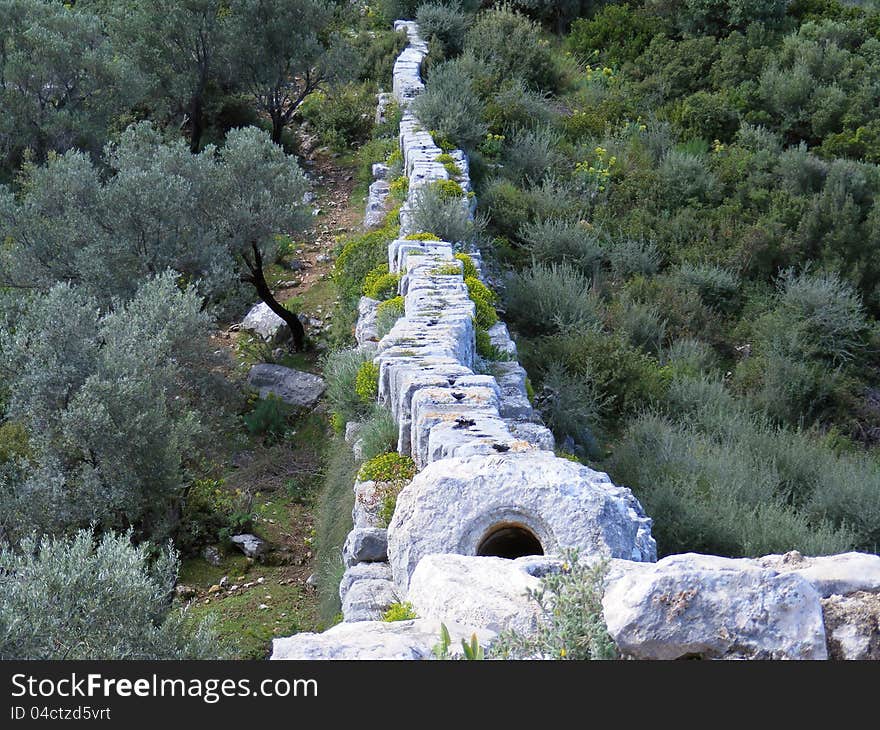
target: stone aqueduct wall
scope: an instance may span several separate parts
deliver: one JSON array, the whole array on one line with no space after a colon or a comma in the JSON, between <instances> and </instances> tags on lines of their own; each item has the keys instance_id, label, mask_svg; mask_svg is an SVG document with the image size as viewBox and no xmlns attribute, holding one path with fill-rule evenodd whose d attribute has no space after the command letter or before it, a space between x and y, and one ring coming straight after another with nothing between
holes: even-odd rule
<instances>
[{"instance_id":1,"label":"stone aqueduct wall","mask_svg":"<svg viewBox=\"0 0 880 730\"><path fill-rule=\"evenodd\" d=\"M414 231L411 212L421 187L450 176L438 159L441 151L407 106L424 88L419 69L428 49L413 21L397 21L395 28L407 32L409 43L394 65L393 96L403 109L399 140L409 188L400 216L400 237L388 247L389 270L402 274L400 290L405 302L404 315L380 341L376 329L376 300L361 299L356 334L359 348L372 354L380 368L379 401L389 407L399 427L398 452L413 457L419 474L400 494L389 528L379 527L377 488L373 482L356 482L353 525L342 554L347 569L340 585L344 622L321 634L301 634L274 642L273 658L422 658L429 656L443 620L454 639L476 632L485 643L503 628L529 629L540 619L524 592L539 585L539 577L559 564L553 557L477 557L493 535L531 540L529 551L551 556L570 546L586 555L612 557L604 610L610 633L623 653L640 658L716 657L789 658L845 658L880 657L880 556L854 554L808 559L794 553L746 561L690 554L657 560L651 522L630 490L613 484L607 475L555 456L553 438L533 410L526 395L525 372L515 360L516 348L502 322L489 331L494 347L515 359L485 364L475 352L474 309L461 273L450 274L451 266L463 270L452 242L406 240ZM377 164L367 206L366 226L380 222L388 189L387 168ZM389 624L379 621L389 604L409 599L420 619ZM453 151L464 191L470 191L466 154ZM357 449L357 424L348 424L346 439ZM480 252L468 251L479 270ZM380 95L379 116L390 100ZM461 203L473 209L472 195Z\"/></svg>"}]
</instances>

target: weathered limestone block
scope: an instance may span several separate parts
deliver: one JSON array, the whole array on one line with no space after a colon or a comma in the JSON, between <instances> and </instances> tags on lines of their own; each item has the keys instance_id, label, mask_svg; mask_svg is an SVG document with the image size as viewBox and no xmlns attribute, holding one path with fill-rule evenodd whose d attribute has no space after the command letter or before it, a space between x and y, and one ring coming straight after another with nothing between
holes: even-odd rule
<instances>
[{"instance_id":1,"label":"weathered limestone block","mask_svg":"<svg viewBox=\"0 0 880 730\"><path fill-rule=\"evenodd\" d=\"M532 633L540 622L540 610L536 602L527 596L527 590L539 590L541 581L527 572L519 562L496 557L480 557L445 554L434 554L423 557L413 573L407 596L419 617L446 622L454 622L483 627L496 632L512 629L520 633Z\"/></svg>"},{"instance_id":2,"label":"weathered limestone block","mask_svg":"<svg viewBox=\"0 0 880 730\"><path fill-rule=\"evenodd\" d=\"M374 621L381 620L384 614L392 604L399 601L398 591L392 581L385 579L365 579L354 582L346 593L342 603L342 612L345 621L350 622Z\"/></svg>"},{"instance_id":3,"label":"weathered limestone block","mask_svg":"<svg viewBox=\"0 0 880 730\"><path fill-rule=\"evenodd\" d=\"M386 622L343 622L320 634L312 633L301 633L290 637L274 639L271 660L419 660L433 658L433 647L439 643L441 629L440 622L418 619L408 621ZM446 624L451 638L450 654L461 653L461 639L470 640L471 634L476 633L481 646L489 646L494 638L494 633L479 628L454 624Z\"/></svg>"},{"instance_id":4,"label":"weathered limestone block","mask_svg":"<svg viewBox=\"0 0 880 730\"><path fill-rule=\"evenodd\" d=\"M830 658L845 660L880 660L880 593L857 592L846 595L832 595L822 600L825 625Z\"/></svg>"},{"instance_id":5,"label":"weathered limestone block","mask_svg":"<svg viewBox=\"0 0 880 730\"><path fill-rule=\"evenodd\" d=\"M384 221L386 214L386 201L390 191L390 187L388 182L384 180L377 180L369 186L365 211L364 228L369 229L380 227Z\"/></svg>"},{"instance_id":6,"label":"weathered limestone block","mask_svg":"<svg viewBox=\"0 0 880 730\"><path fill-rule=\"evenodd\" d=\"M428 463L455 457L461 457L499 453L517 452L532 449L531 445L514 437L496 409L472 410L465 415L438 421L429 429L425 459Z\"/></svg>"},{"instance_id":7,"label":"weathered limestone block","mask_svg":"<svg viewBox=\"0 0 880 730\"><path fill-rule=\"evenodd\" d=\"M387 562L387 531L383 529L370 527L372 528L356 528L349 532L343 547L343 562L348 567L360 562Z\"/></svg>"},{"instance_id":8,"label":"weathered limestone block","mask_svg":"<svg viewBox=\"0 0 880 730\"><path fill-rule=\"evenodd\" d=\"M272 311L267 304L261 301L252 307L240 324L240 329L252 332L272 344L280 344L291 336L290 330L284 320Z\"/></svg>"},{"instance_id":9,"label":"weathered limestone block","mask_svg":"<svg viewBox=\"0 0 880 730\"><path fill-rule=\"evenodd\" d=\"M609 632L623 653L638 659L674 659L686 657L774 659L827 659L826 639L819 593L805 578L795 573L781 573L755 565L753 561L694 554L672 555L654 564L614 562L602 603Z\"/></svg>"},{"instance_id":10,"label":"weathered limestone block","mask_svg":"<svg viewBox=\"0 0 880 730\"><path fill-rule=\"evenodd\" d=\"M358 318L355 330L355 337L359 346L363 347L369 343L376 343L379 339L376 321L377 317L377 311L380 301L364 296L360 298L358 305Z\"/></svg>"},{"instance_id":11,"label":"weathered limestone block","mask_svg":"<svg viewBox=\"0 0 880 730\"><path fill-rule=\"evenodd\" d=\"M516 358L517 354L517 349L515 344L511 338L506 323L499 321L489 329L488 333L492 346L501 353L505 353L512 358Z\"/></svg>"},{"instance_id":12,"label":"weathered limestone block","mask_svg":"<svg viewBox=\"0 0 880 730\"><path fill-rule=\"evenodd\" d=\"M759 558L755 561L760 565L781 572L794 572L806 578L816 589L823 598L836 594L843 595L858 592L880 592L880 555L853 552L821 557L805 557L795 550L783 555L770 555Z\"/></svg>"},{"instance_id":13,"label":"weathered limestone block","mask_svg":"<svg viewBox=\"0 0 880 730\"><path fill-rule=\"evenodd\" d=\"M257 364L252 367L247 378L248 385L259 393L260 398L266 398L272 395L281 398L284 402L294 406L305 408L311 408L318 402L326 387L325 381L317 375L291 369L283 366L271 364Z\"/></svg>"},{"instance_id":14,"label":"weathered limestone block","mask_svg":"<svg viewBox=\"0 0 880 730\"><path fill-rule=\"evenodd\" d=\"M378 513L381 506L382 494L374 481L367 481L363 482L357 481L354 486L355 499L352 511L353 524L354 528L380 527Z\"/></svg>"},{"instance_id":15,"label":"weathered limestone block","mask_svg":"<svg viewBox=\"0 0 880 730\"><path fill-rule=\"evenodd\" d=\"M555 440L551 431L546 427L540 424L530 422L512 421L508 420L506 422L509 429L514 438L527 442L537 449L554 452L555 448Z\"/></svg>"},{"instance_id":16,"label":"weathered limestone block","mask_svg":"<svg viewBox=\"0 0 880 730\"><path fill-rule=\"evenodd\" d=\"M607 475L542 451L450 459L428 465L398 496L396 510L388 530L388 554L396 584L405 590L418 563L425 555L435 553L476 554L483 540L500 526L517 525L531 532L539 542L545 554L557 554L563 547L579 548L584 555L600 554L637 560L656 560L656 544L650 534L651 522L630 490L613 485Z\"/></svg>"},{"instance_id":17,"label":"weathered limestone block","mask_svg":"<svg viewBox=\"0 0 880 730\"><path fill-rule=\"evenodd\" d=\"M361 580L392 580L392 575L390 567L387 563L377 562L370 563L358 563L346 569L340 582L339 589L339 596L341 602L345 600L345 596L351 587L357 582Z\"/></svg>"}]
</instances>

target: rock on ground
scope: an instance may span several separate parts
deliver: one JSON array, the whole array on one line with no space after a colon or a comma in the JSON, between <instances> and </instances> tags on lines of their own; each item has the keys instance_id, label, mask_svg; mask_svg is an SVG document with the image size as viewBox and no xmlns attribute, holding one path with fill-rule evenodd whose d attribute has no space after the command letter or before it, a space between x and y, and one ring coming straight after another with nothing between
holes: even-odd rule
<instances>
[{"instance_id":1,"label":"rock on ground","mask_svg":"<svg viewBox=\"0 0 880 730\"><path fill-rule=\"evenodd\" d=\"M253 306L241 323L240 328L254 333L272 344L279 344L290 337L290 329L282 319L270 309L266 303L261 301Z\"/></svg>"},{"instance_id":2,"label":"rock on ground","mask_svg":"<svg viewBox=\"0 0 880 730\"><path fill-rule=\"evenodd\" d=\"M603 600L604 615L609 632L623 654L639 659L718 658L780 659L827 659L827 651L820 596L807 579L795 573L781 573L758 566L753 561L694 554L671 555L654 564L613 562Z\"/></svg>"},{"instance_id":3,"label":"rock on ground","mask_svg":"<svg viewBox=\"0 0 880 730\"><path fill-rule=\"evenodd\" d=\"M406 621L390 622L372 621L351 623L343 622L322 633L303 633L273 640L272 660L414 660L429 659L433 657L433 647L439 643L441 630L440 622L420 619ZM461 639L469 640L475 632L482 647L489 645L494 637L493 632L452 624L446 624L451 640L450 653L460 652Z\"/></svg>"},{"instance_id":4,"label":"rock on ground","mask_svg":"<svg viewBox=\"0 0 880 730\"><path fill-rule=\"evenodd\" d=\"M267 552L269 548L268 543L253 534L246 533L230 537L231 542L238 548L248 557L256 559L260 557Z\"/></svg>"},{"instance_id":5,"label":"rock on ground","mask_svg":"<svg viewBox=\"0 0 880 730\"><path fill-rule=\"evenodd\" d=\"M498 632L509 629L522 633L530 633L537 628L541 616L536 602L527 596L527 591L540 589L541 581L529 574L519 562L495 557L481 557L444 554L433 554L423 558L414 571L407 596L419 617L482 627Z\"/></svg>"},{"instance_id":6,"label":"rock on ground","mask_svg":"<svg viewBox=\"0 0 880 730\"><path fill-rule=\"evenodd\" d=\"M274 395L290 405L303 408L311 408L318 402L326 387L325 381L319 376L278 365L264 363L255 365L251 368L247 380L249 386L258 392L261 398L266 398L270 395Z\"/></svg>"},{"instance_id":7,"label":"rock on ground","mask_svg":"<svg viewBox=\"0 0 880 730\"><path fill-rule=\"evenodd\" d=\"M475 555L484 538L500 525L525 526L539 540L544 554L558 554L562 548L579 548L584 556L597 554L634 560L655 560L656 544L650 534L651 522L629 489L615 486L606 475L542 450L486 456L476 456L448 459L430 464L400 493L388 532L388 555L396 583L405 591L418 562L426 555L437 553Z\"/></svg>"}]
</instances>

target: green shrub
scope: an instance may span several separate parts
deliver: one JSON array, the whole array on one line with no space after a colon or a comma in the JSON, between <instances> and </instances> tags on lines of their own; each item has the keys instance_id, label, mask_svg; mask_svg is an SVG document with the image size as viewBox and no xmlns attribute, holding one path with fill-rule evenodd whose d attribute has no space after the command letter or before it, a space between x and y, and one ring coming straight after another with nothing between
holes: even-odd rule
<instances>
[{"instance_id":1,"label":"green shrub","mask_svg":"<svg viewBox=\"0 0 880 730\"><path fill-rule=\"evenodd\" d=\"M711 346L704 342L693 338L682 338L674 341L662 354L665 364L670 365L676 375L694 377L710 373L718 366L718 358Z\"/></svg>"},{"instance_id":2,"label":"green shrub","mask_svg":"<svg viewBox=\"0 0 880 730\"><path fill-rule=\"evenodd\" d=\"M407 601L395 603L390 606L384 614L382 620L386 622L390 622L410 620L418 618L418 617L411 603Z\"/></svg>"},{"instance_id":3,"label":"green shrub","mask_svg":"<svg viewBox=\"0 0 880 730\"><path fill-rule=\"evenodd\" d=\"M705 264L701 265L683 264L672 275L674 280L686 288L690 288L696 291L703 303L708 307L722 313L729 314L737 310L740 304L740 282L738 277L732 273L716 266Z\"/></svg>"},{"instance_id":4,"label":"green shrub","mask_svg":"<svg viewBox=\"0 0 880 730\"><path fill-rule=\"evenodd\" d=\"M699 138L711 142L716 140L726 143L731 141L735 135L739 126L739 118L736 110L725 94L699 91L678 103L672 114L673 119L685 139Z\"/></svg>"},{"instance_id":5,"label":"green shrub","mask_svg":"<svg viewBox=\"0 0 880 730\"><path fill-rule=\"evenodd\" d=\"M497 295L477 278L473 277L469 277L464 280L467 287L470 299L474 302L476 309L475 320L478 327L487 330L493 326L498 320L494 305L497 300Z\"/></svg>"},{"instance_id":6,"label":"green shrub","mask_svg":"<svg viewBox=\"0 0 880 730\"><path fill-rule=\"evenodd\" d=\"M179 569L178 555L170 548L163 549L153 561L149 542L133 547L130 534L107 534L98 539L91 531L83 530L66 539L26 538L17 550L0 544L0 660L167 660L224 658L227 652L209 622L192 627L181 612L171 608L170 602Z\"/></svg>"},{"instance_id":7,"label":"green shrub","mask_svg":"<svg viewBox=\"0 0 880 730\"><path fill-rule=\"evenodd\" d=\"M371 360L367 360L362 363L357 373L355 381L355 391L360 399L366 403L371 403L375 401L378 395L379 366Z\"/></svg>"},{"instance_id":8,"label":"green shrub","mask_svg":"<svg viewBox=\"0 0 880 730\"><path fill-rule=\"evenodd\" d=\"M342 296L348 299L356 298L362 293L364 282L368 276L385 262L387 266L387 245L397 237L398 229L394 226L387 225L382 228L351 237L344 243L336 259L334 266L333 278Z\"/></svg>"},{"instance_id":9,"label":"green shrub","mask_svg":"<svg viewBox=\"0 0 880 730\"><path fill-rule=\"evenodd\" d=\"M479 223L472 220L461 196L449 197L444 189L435 184L420 188L416 194L412 214L412 223L417 230L435 234L440 239L451 243L468 242L474 239L479 229ZM448 180L453 186L458 184Z\"/></svg>"},{"instance_id":10,"label":"green shrub","mask_svg":"<svg viewBox=\"0 0 880 730\"><path fill-rule=\"evenodd\" d=\"M625 281L636 275L649 276L655 274L659 269L661 258L656 246L653 242L627 238L623 238L612 241L609 245L606 253L612 274L615 278Z\"/></svg>"},{"instance_id":11,"label":"green shrub","mask_svg":"<svg viewBox=\"0 0 880 730\"><path fill-rule=\"evenodd\" d=\"M450 5L439 3L427 3L419 6L416 15L416 20L419 26L422 37L428 39L436 38L442 45L443 54L447 57L452 57L459 54L463 48L465 32L468 26L469 18L461 11L460 6Z\"/></svg>"},{"instance_id":12,"label":"green shrub","mask_svg":"<svg viewBox=\"0 0 880 730\"><path fill-rule=\"evenodd\" d=\"M387 84L392 75L394 62L407 45L408 40L405 32L401 31L396 32L387 27L379 30L362 31L353 38L351 43L358 59L357 78L362 81L371 81L380 85Z\"/></svg>"},{"instance_id":13,"label":"green shrub","mask_svg":"<svg viewBox=\"0 0 880 730\"><path fill-rule=\"evenodd\" d=\"M328 459L323 486L319 495L315 517L315 540L316 572L318 583L319 613L323 622L332 622L340 610L339 586L345 567L342 558L342 549L346 538L352 527L352 510L354 506L354 493L353 488L358 468L351 450L340 435L327 448Z\"/></svg>"},{"instance_id":14,"label":"green shrub","mask_svg":"<svg viewBox=\"0 0 880 730\"><path fill-rule=\"evenodd\" d=\"M505 81L487 102L484 118L488 121L490 131L502 134L515 129L552 126L558 119L558 112L553 108L548 94L529 89L521 79L513 78Z\"/></svg>"},{"instance_id":15,"label":"green shrub","mask_svg":"<svg viewBox=\"0 0 880 730\"><path fill-rule=\"evenodd\" d=\"M549 126L544 127L522 128L513 129L506 137L502 153L502 162L505 176L517 182L526 182L537 183L554 171L562 160L557 150L561 137L559 133Z\"/></svg>"},{"instance_id":16,"label":"green shrub","mask_svg":"<svg viewBox=\"0 0 880 730\"><path fill-rule=\"evenodd\" d=\"M460 184L452 180L437 180L431 184L442 200L459 200L464 196L464 192Z\"/></svg>"},{"instance_id":17,"label":"green shrub","mask_svg":"<svg viewBox=\"0 0 880 730\"><path fill-rule=\"evenodd\" d=\"M379 455L365 462L360 469L357 477L359 481L393 482L403 482L410 481L415 475L415 465L412 458L393 452Z\"/></svg>"},{"instance_id":18,"label":"green shrub","mask_svg":"<svg viewBox=\"0 0 880 730\"><path fill-rule=\"evenodd\" d=\"M313 125L325 145L337 150L344 150L351 147L356 147L368 140L372 132L375 102L375 97L368 85L347 84L335 87L326 94L319 91L312 94L300 108L302 116Z\"/></svg>"},{"instance_id":19,"label":"green shrub","mask_svg":"<svg viewBox=\"0 0 880 730\"><path fill-rule=\"evenodd\" d=\"M613 313L614 322L619 330L625 334L632 345L656 356L665 344L666 336L666 320L663 316L661 310L656 305L638 301L624 293L618 301Z\"/></svg>"},{"instance_id":20,"label":"green shrub","mask_svg":"<svg viewBox=\"0 0 880 730\"><path fill-rule=\"evenodd\" d=\"M537 630L527 634L518 634L509 630L502 632L492 647L491 656L506 659L607 660L618 658L617 649L608 632L604 619L602 600L608 568L606 561L591 566L581 560L576 551L563 552L562 570L550 572L541 579L541 588L528 591L529 598L536 602L544 620L539 622Z\"/></svg>"},{"instance_id":21,"label":"green shrub","mask_svg":"<svg viewBox=\"0 0 880 730\"><path fill-rule=\"evenodd\" d=\"M186 491L180 523L175 536L175 543L184 555L195 555L205 545L228 541L230 536L252 529L254 495L246 491L229 489L221 480L209 478L195 479Z\"/></svg>"},{"instance_id":22,"label":"green shrub","mask_svg":"<svg viewBox=\"0 0 880 730\"><path fill-rule=\"evenodd\" d=\"M404 299L401 295L383 302L378 306L376 324L379 337L383 337L389 332L400 317L404 316Z\"/></svg>"},{"instance_id":23,"label":"green shrub","mask_svg":"<svg viewBox=\"0 0 880 730\"><path fill-rule=\"evenodd\" d=\"M462 263L462 274L464 279L472 278L479 279L479 273L475 264L471 256L466 253L460 253L462 252L454 254L454 258Z\"/></svg>"},{"instance_id":24,"label":"green shrub","mask_svg":"<svg viewBox=\"0 0 880 730\"><path fill-rule=\"evenodd\" d=\"M555 362L547 365L542 380L542 389L536 403L546 424L553 432L558 442L568 449L586 457L596 457L601 454L596 436L601 430L602 409L606 405L589 377L585 375L575 375L567 371L564 365Z\"/></svg>"},{"instance_id":25,"label":"green shrub","mask_svg":"<svg viewBox=\"0 0 880 730\"><path fill-rule=\"evenodd\" d=\"M590 279L566 262L548 264L536 263L521 272L517 272L508 277L505 290L506 313L510 322L527 335L540 335L600 328L603 317L603 307L597 295L593 292Z\"/></svg>"},{"instance_id":26,"label":"green shrub","mask_svg":"<svg viewBox=\"0 0 880 730\"><path fill-rule=\"evenodd\" d=\"M325 394L331 411L335 414L339 414L339 420L343 431L345 422L359 419L368 411L368 405L360 396L357 391L357 382L363 365L370 361L368 355L357 349L335 351L329 355L324 366L324 373L327 386Z\"/></svg>"},{"instance_id":27,"label":"green shrub","mask_svg":"<svg viewBox=\"0 0 880 730\"><path fill-rule=\"evenodd\" d=\"M662 31L661 19L632 8L629 4L611 4L604 7L591 18L579 18L572 23L571 31L566 40L567 49L582 62L592 61L597 53L607 64L620 65L627 61L635 61L648 46L652 38Z\"/></svg>"},{"instance_id":28,"label":"green shrub","mask_svg":"<svg viewBox=\"0 0 880 730\"><path fill-rule=\"evenodd\" d=\"M251 412L243 416L245 427L252 436L260 436L271 441L282 440L288 428L288 420L291 409L282 399L270 393L268 397L259 399Z\"/></svg>"},{"instance_id":29,"label":"green shrub","mask_svg":"<svg viewBox=\"0 0 880 730\"><path fill-rule=\"evenodd\" d=\"M436 161L441 163L452 180L461 177L463 172L456 162L454 157L450 154L446 153L441 153L436 159Z\"/></svg>"},{"instance_id":30,"label":"green shrub","mask_svg":"<svg viewBox=\"0 0 880 730\"><path fill-rule=\"evenodd\" d=\"M482 119L482 104L475 90L475 81L470 71L468 59L454 59L433 68L424 91L413 101L411 108L423 125L451 143L451 147L460 146L466 149L474 149L486 134L486 126Z\"/></svg>"},{"instance_id":31,"label":"green shrub","mask_svg":"<svg viewBox=\"0 0 880 730\"><path fill-rule=\"evenodd\" d=\"M368 282L365 282L364 294L373 299L383 301L391 298L397 295L399 285L401 277L400 273L385 273L375 277Z\"/></svg>"},{"instance_id":32,"label":"green shrub","mask_svg":"<svg viewBox=\"0 0 880 730\"><path fill-rule=\"evenodd\" d=\"M376 403L368 417L363 421L357 437L361 444L361 452L365 461L385 453L392 451L396 448L398 440L398 426L389 409Z\"/></svg>"},{"instance_id":33,"label":"green shrub","mask_svg":"<svg viewBox=\"0 0 880 730\"><path fill-rule=\"evenodd\" d=\"M591 277L603 260L605 253L594 231L579 222L561 219L554 219L525 224L519 232L520 238L526 242L534 259L542 262L565 261Z\"/></svg>"},{"instance_id":34,"label":"green shrub","mask_svg":"<svg viewBox=\"0 0 880 730\"><path fill-rule=\"evenodd\" d=\"M538 25L506 4L482 12L468 30L465 37L464 49L495 70L497 78L512 76L522 78L529 88L536 90L555 91L560 87L561 79L548 45L541 37L541 31Z\"/></svg>"},{"instance_id":35,"label":"green shrub","mask_svg":"<svg viewBox=\"0 0 880 730\"><path fill-rule=\"evenodd\" d=\"M26 429L21 423L11 421L0 424L0 465L6 462L22 458L27 458L30 452L29 445L29 437Z\"/></svg>"},{"instance_id":36,"label":"green shrub","mask_svg":"<svg viewBox=\"0 0 880 730\"><path fill-rule=\"evenodd\" d=\"M423 232L421 233L416 233L407 235L405 240L428 241L438 241L441 239L433 233Z\"/></svg>"}]
</instances>

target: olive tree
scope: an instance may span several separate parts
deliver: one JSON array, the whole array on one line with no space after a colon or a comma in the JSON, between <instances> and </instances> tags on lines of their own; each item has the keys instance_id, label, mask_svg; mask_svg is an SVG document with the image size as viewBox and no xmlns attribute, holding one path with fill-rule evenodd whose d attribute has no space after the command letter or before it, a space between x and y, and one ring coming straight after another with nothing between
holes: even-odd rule
<instances>
[{"instance_id":1,"label":"olive tree","mask_svg":"<svg viewBox=\"0 0 880 730\"><path fill-rule=\"evenodd\" d=\"M149 543L133 546L129 534L106 534L97 541L92 532L84 529L68 539L27 537L17 550L0 544L0 659L57 660L91 659L166 660L223 658L224 650L210 624L189 625L180 611L171 608L171 599L179 567L178 555L169 547L161 551L158 558L151 561Z\"/></svg>"},{"instance_id":2,"label":"olive tree","mask_svg":"<svg viewBox=\"0 0 880 730\"><path fill-rule=\"evenodd\" d=\"M129 127L117 143L106 148L103 160L107 175L83 153L70 152L49 161L44 167L27 166L19 194L0 186L0 256L0 285L44 292L60 281L70 282L94 295L105 308L113 299L130 300L142 280L172 268L196 288L214 312L225 315L241 309L249 286L290 326L297 350L303 347L304 331L298 317L275 299L265 279L264 266L278 255L278 234L297 232L305 221L301 203L307 184L294 158L287 155L256 127L231 131L222 150L209 146L194 156L181 139L166 143L149 122Z\"/></svg>"},{"instance_id":3,"label":"olive tree","mask_svg":"<svg viewBox=\"0 0 880 730\"><path fill-rule=\"evenodd\" d=\"M95 15L40 0L0 0L0 110L0 153L10 170L18 164L27 149L34 160L41 161L52 151L63 151L75 146L85 149L99 151L112 117L139 96L139 86L126 64L115 54L100 19Z\"/></svg>"},{"instance_id":4,"label":"olive tree","mask_svg":"<svg viewBox=\"0 0 880 730\"><path fill-rule=\"evenodd\" d=\"M330 3L311 0L234 0L230 7L237 27L249 29L234 38L228 57L230 72L253 97L258 108L270 117L272 125L272 140L280 145L283 132L307 97L327 82L345 77L352 70L353 62L339 36L330 32L333 10Z\"/></svg>"},{"instance_id":5,"label":"olive tree","mask_svg":"<svg viewBox=\"0 0 880 730\"><path fill-rule=\"evenodd\" d=\"M140 536L168 535L176 525L178 508L187 484L187 467L194 462L194 455L209 437L209 415L223 407L226 385L212 373L208 315L201 309L201 299L192 288L182 289L175 274L168 272L142 284L131 300L103 313L97 299L67 283L58 283L44 295L36 296L23 314L0 330L0 377L10 385L4 419L23 428L28 440L26 453L0 464L0 539L16 540L32 531L59 534L94 523L104 529L136 528Z\"/></svg>"}]
</instances>

